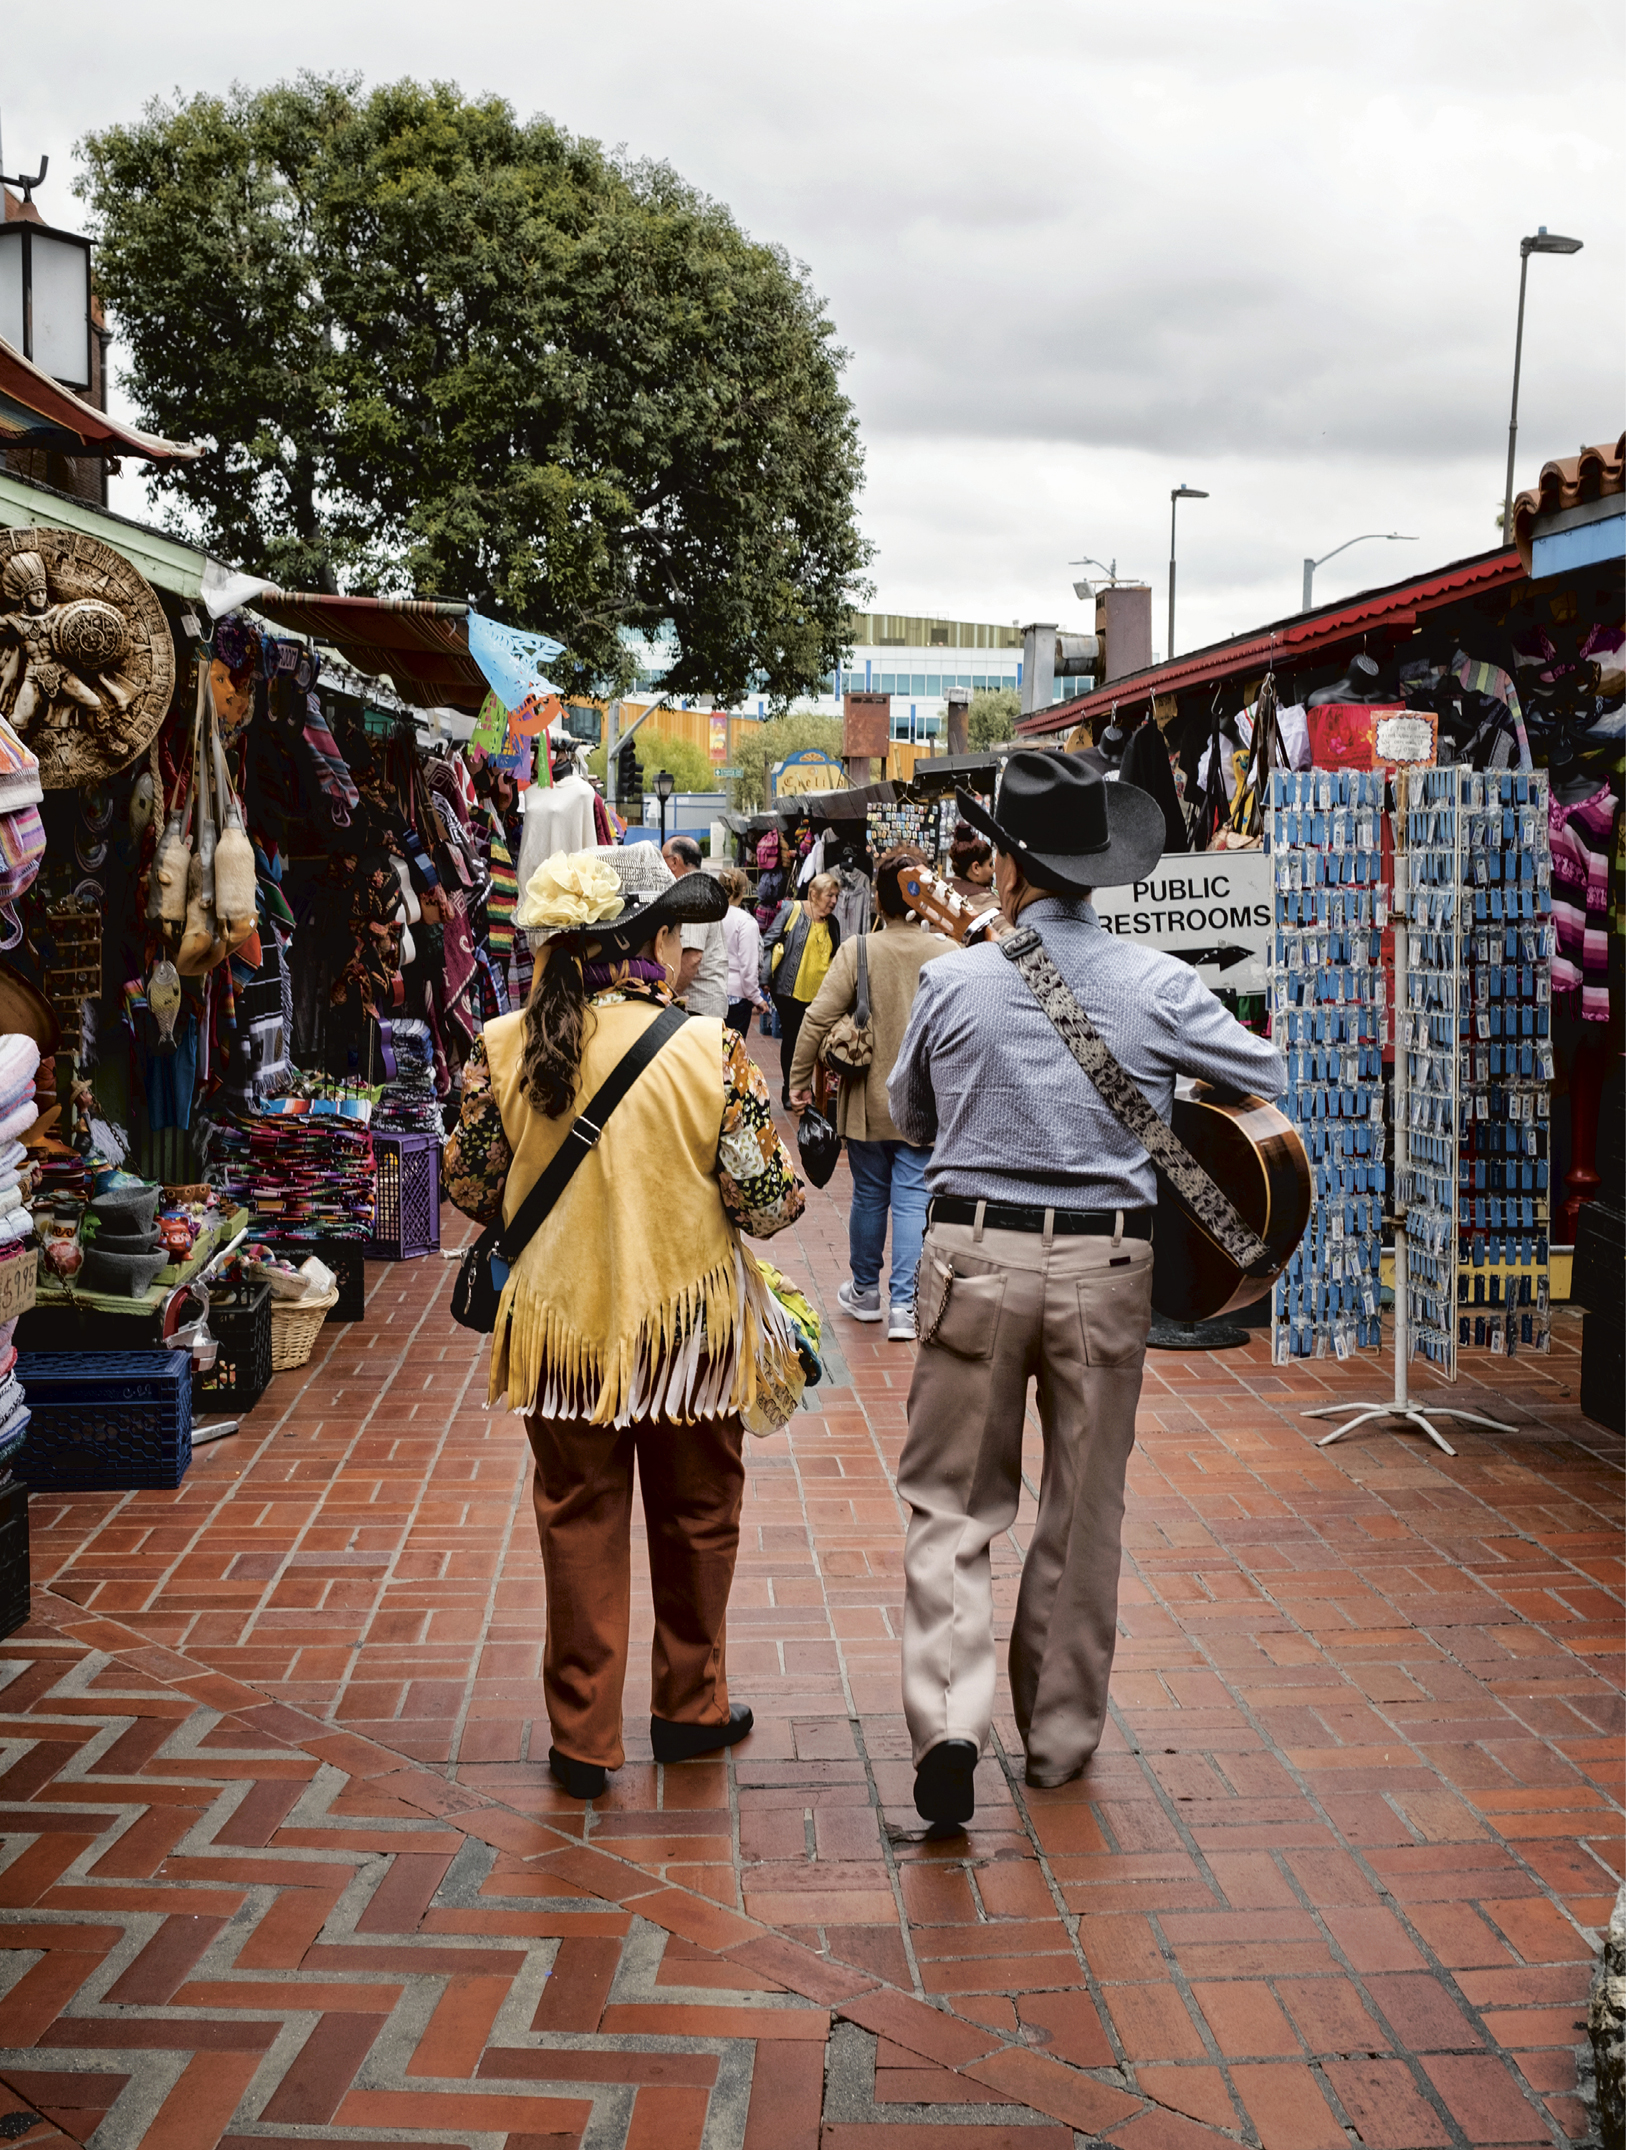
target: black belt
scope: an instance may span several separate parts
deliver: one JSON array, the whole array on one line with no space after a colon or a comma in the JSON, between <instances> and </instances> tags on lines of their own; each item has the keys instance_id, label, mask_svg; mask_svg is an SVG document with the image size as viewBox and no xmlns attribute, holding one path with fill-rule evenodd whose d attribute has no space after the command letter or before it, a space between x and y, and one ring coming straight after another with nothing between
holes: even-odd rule
<instances>
[{"instance_id":1,"label":"black belt","mask_svg":"<svg viewBox=\"0 0 1626 2150\"><path fill-rule=\"evenodd\" d=\"M928 1223L976 1224L979 1206L983 1209L982 1222L985 1229L1041 1234L1049 1217L1055 1235L1112 1236L1117 1228L1117 1212L1058 1208L1049 1211L1038 1207L990 1202L980 1205L976 1199L957 1196L932 1197L928 1207ZM1123 1236L1149 1242L1153 1237L1151 1209L1123 1210Z\"/></svg>"}]
</instances>

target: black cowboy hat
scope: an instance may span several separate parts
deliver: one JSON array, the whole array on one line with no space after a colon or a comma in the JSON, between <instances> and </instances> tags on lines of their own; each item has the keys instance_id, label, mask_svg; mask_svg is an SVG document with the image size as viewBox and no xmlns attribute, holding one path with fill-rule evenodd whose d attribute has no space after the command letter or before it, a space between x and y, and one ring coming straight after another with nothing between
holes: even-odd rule
<instances>
[{"instance_id":1,"label":"black cowboy hat","mask_svg":"<svg viewBox=\"0 0 1626 2150\"><path fill-rule=\"evenodd\" d=\"M960 813L1013 859L1034 884L1073 894L1097 887L1117 887L1142 879L1157 863L1167 843L1164 810L1149 794L1120 780L1106 781L1076 755L1024 749L1012 754L1005 763L996 814L962 789L955 792Z\"/></svg>"}]
</instances>

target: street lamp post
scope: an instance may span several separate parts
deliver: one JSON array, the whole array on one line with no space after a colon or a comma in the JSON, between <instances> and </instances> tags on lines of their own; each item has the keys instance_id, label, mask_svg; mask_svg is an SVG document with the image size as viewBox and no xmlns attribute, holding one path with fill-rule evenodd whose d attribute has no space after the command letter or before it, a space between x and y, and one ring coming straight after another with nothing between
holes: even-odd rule
<instances>
[{"instance_id":1,"label":"street lamp post","mask_svg":"<svg viewBox=\"0 0 1626 2150\"><path fill-rule=\"evenodd\" d=\"M1517 422L1528 260L1532 253L1569 255L1579 252L1584 244L1581 240L1548 233L1546 226L1540 226L1536 235L1523 237L1520 242L1521 264L1507 464L1505 483L1502 529L1504 545L1513 543L1512 512Z\"/></svg>"},{"instance_id":2,"label":"street lamp post","mask_svg":"<svg viewBox=\"0 0 1626 2150\"><path fill-rule=\"evenodd\" d=\"M1171 535L1168 590L1168 632L1166 656L1171 660L1174 654L1176 578L1176 518L1178 501L1182 498L1200 499L1209 497L1207 492L1184 485L1171 490Z\"/></svg>"},{"instance_id":3,"label":"street lamp post","mask_svg":"<svg viewBox=\"0 0 1626 2150\"><path fill-rule=\"evenodd\" d=\"M1343 551L1360 542L1380 541L1417 542L1416 536L1397 533L1369 533L1352 539L1318 559L1304 558L1303 565L1302 611L1307 612L1312 609L1314 574L1319 567Z\"/></svg>"},{"instance_id":4,"label":"street lamp post","mask_svg":"<svg viewBox=\"0 0 1626 2150\"><path fill-rule=\"evenodd\" d=\"M667 806L675 791L675 782L671 772L662 769L655 776L655 788L660 808L660 838L663 851L666 841L666 816Z\"/></svg>"}]
</instances>

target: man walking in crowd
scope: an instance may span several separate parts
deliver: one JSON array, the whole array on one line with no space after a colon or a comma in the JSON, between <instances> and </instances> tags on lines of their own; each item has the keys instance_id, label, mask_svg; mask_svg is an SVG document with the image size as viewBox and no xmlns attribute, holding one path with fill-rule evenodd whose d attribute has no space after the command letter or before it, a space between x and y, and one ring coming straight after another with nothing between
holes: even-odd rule
<instances>
[{"instance_id":1,"label":"man walking in crowd","mask_svg":"<svg viewBox=\"0 0 1626 2150\"><path fill-rule=\"evenodd\" d=\"M1009 1652L1010 1683L1029 1785L1051 1788L1079 1775L1101 1739L1114 1646L1124 1489L1150 1317L1155 1169L1076 1061L1034 991L997 943L958 951L925 970L888 1088L891 1118L904 1142L933 1148L926 1175L931 1197L919 1285L920 1340L897 1484L909 1506L902 1678L920 1813L940 1831L962 1826L974 1812L973 1770L991 1730L996 1678L989 1544L1017 1515L1027 1383L1036 1380L1044 1455L1037 1521L1024 1564ZM1001 911L1010 928L1031 928L1114 1057L1166 1121L1181 1072L1273 1099L1286 1084L1281 1055L1234 1021L1186 963L1105 932L1088 901L1093 889L1142 879L1158 861L1166 837L1163 810L1140 789L1103 780L1075 757L1027 750L1009 757L995 816L961 792L960 811L993 840Z\"/></svg>"},{"instance_id":2,"label":"man walking in crowd","mask_svg":"<svg viewBox=\"0 0 1626 2150\"><path fill-rule=\"evenodd\" d=\"M728 1004L728 946L721 919L705 923L685 925L682 930L682 955L676 994L691 1015L725 1017ZM703 870L701 850L692 837L674 834L663 847L662 856L675 879Z\"/></svg>"},{"instance_id":3,"label":"man walking in crowd","mask_svg":"<svg viewBox=\"0 0 1626 2150\"><path fill-rule=\"evenodd\" d=\"M861 1074L841 1079L837 1109L838 1132L845 1139L853 1184L849 1229L851 1278L838 1289L838 1304L853 1320L875 1323L887 1318L889 1340L913 1340L915 1275L927 1216L925 1173L932 1151L902 1140L888 1113L886 1084L901 1044L923 966L951 952L953 944L916 920L898 892L901 873L926 864L919 850L903 846L884 854L876 872L876 899L886 930L845 939L801 1026L789 1079L792 1111L800 1112L810 1102L814 1069L828 1033L857 1006L860 951L867 974L871 1059ZM890 1211L892 1245L888 1308L883 1315L879 1285Z\"/></svg>"}]
</instances>

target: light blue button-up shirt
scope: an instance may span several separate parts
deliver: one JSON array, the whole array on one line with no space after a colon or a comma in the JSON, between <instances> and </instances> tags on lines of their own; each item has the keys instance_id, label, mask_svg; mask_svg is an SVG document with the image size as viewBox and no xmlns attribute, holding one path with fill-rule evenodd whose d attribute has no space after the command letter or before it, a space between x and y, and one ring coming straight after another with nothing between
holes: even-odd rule
<instances>
[{"instance_id":1,"label":"light blue button-up shirt","mask_svg":"<svg viewBox=\"0 0 1626 2150\"><path fill-rule=\"evenodd\" d=\"M1149 1156L1105 1106L1012 963L990 944L943 956L923 970L908 1026L887 1087L891 1117L906 1142L934 1147L926 1178L930 1192L1028 1205L1103 1210L1153 1207L1158 1184ZM1020 924L1036 928L1054 962L1115 1056L1166 1120L1172 1113L1175 1077L1185 1073L1274 1100L1286 1086L1286 1066L1274 1047L1239 1024L1185 962L1105 931L1088 902L1048 895L1023 910Z\"/></svg>"}]
</instances>

